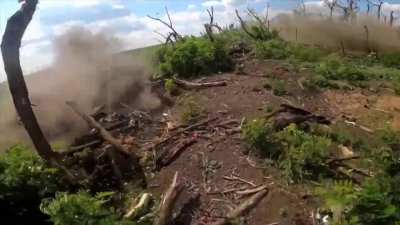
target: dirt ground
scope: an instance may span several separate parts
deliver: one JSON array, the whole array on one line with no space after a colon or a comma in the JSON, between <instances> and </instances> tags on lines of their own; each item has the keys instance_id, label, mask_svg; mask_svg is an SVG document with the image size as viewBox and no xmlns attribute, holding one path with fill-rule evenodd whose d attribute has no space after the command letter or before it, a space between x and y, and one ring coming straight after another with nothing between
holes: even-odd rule
<instances>
[{"instance_id":1,"label":"dirt ground","mask_svg":"<svg viewBox=\"0 0 400 225\"><path fill-rule=\"evenodd\" d=\"M207 134L195 132L191 135L200 137L198 142L186 149L176 160L166 167L162 168L150 181L151 190L157 194L162 194L169 185L175 172L178 172L185 185L185 191L179 200L178 209L184 209L176 224L208 224L225 215L248 196L235 194L231 190L239 188L250 188L263 184L267 185L269 192L266 198L238 224L264 225L269 224L296 225L311 224L311 215L316 212L317 205L316 200L310 197L310 189L304 186L285 185L285 181L281 179L277 170L271 167L265 167L265 163L248 152L246 145L240 140L240 133L229 135L215 123L212 130ZM245 74L240 75L233 73L220 74L200 79L202 81L226 81L229 85L222 87L215 87L192 91L183 91L177 99L191 96L203 109L203 114L208 117L218 118L218 122L232 120L241 121L245 119L249 120L266 114L266 106L278 108L281 103L290 103L327 117L335 121L350 120L372 129L378 129L390 124L395 128L400 128L400 98L387 94L381 96L360 90L347 91L331 90L323 92L312 92L301 89L298 80L303 78L304 73L297 73L282 63L275 61L264 61L252 60L245 63ZM281 96L275 96L272 92L263 87L265 80L272 77L284 80L288 94ZM179 121L183 108L177 104L168 110L174 121Z\"/></svg>"}]
</instances>

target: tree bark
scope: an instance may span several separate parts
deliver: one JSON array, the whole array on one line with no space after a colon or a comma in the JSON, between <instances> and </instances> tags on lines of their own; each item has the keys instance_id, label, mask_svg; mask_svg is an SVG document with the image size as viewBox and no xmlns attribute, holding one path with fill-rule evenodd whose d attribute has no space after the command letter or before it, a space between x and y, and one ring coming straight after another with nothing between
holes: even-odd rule
<instances>
[{"instance_id":1,"label":"tree bark","mask_svg":"<svg viewBox=\"0 0 400 225\"><path fill-rule=\"evenodd\" d=\"M10 90L16 110L38 153L42 158L49 161L58 158L59 154L53 151L42 131L32 109L28 91L24 78L20 63L20 51L21 41L26 29L30 22L36 9L39 0L26 0L18 11L8 19L6 28L1 45L1 48L5 71L7 75Z\"/></svg>"}]
</instances>

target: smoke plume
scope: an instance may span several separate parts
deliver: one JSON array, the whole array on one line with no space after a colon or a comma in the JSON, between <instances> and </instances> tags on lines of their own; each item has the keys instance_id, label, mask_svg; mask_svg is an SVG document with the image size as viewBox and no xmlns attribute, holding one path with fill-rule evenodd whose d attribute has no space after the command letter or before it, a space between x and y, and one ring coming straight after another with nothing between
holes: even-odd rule
<instances>
[{"instance_id":1,"label":"smoke plume","mask_svg":"<svg viewBox=\"0 0 400 225\"><path fill-rule=\"evenodd\" d=\"M95 34L83 28L76 27L71 29L54 41L55 60L51 67L34 75L26 77L32 103L40 124L48 137L53 140L58 139L64 140L78 135L87 128L85 123L64 103L68 101L75 101L82 110L89 113L97 106L105 105L107 109L113 109L122 102L130 105L134 108L149 109L159 106L159 102L157 98L151 95L150 91L145 84L150 74L149 69L144 67L144 63L139 62L126 54L115 54L121 46L118 40L104 33ZM11 143L20 142L27 139L24 129L18 122L14 108L11 103L11 98L7 98L8 104L2 107L0 123L0 143Z\"/></svg>"}]
</instances>

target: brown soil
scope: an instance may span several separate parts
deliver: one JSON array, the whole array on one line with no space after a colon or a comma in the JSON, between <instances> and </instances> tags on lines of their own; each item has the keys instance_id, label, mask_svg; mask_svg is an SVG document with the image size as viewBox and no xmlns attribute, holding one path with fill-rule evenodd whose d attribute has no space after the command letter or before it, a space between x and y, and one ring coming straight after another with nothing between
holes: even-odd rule
<instances>
[{"instance_id":1,"label":"brown soil","mask_svg":"<svg viewBox=\"0 0 400 225\"><path fill-rule=\"evenodd\" d=\"M216 129L208 138L202 138L194 145L185 150L172 164L164 168L151 179L150 184L153 188L154 193L160 194L164 192L170 183L174 174L177 170L186 187L185 192L181 197L177 208L186 208L186 214L179 220L179 224L209 224L217 218L226 214L247 197L221 193L230 189L234 184L248 188L252 186L226 180L223 176L230 176L234 174L257 185L267 184L269 188L269 194L244 220L246 224L261 225L275 223L284 224L311 224L310 217L317 207L315 199L309 197L310 189L305 186L284 185L285 181L279 178L279 171L271 167L263 168L264 164L261 159L248 156L247 148L240 138L240 134L228 135ZM224 80L228 82L228 86L210 88L193 91L184 91L177 99L191 96L203 109L203 114L210 117L217 116L220 121L250 119L264 115L266 106L278 108L281 103L290 103L331 118L335 121L343 120L343 117L373 128L377 128L376 124L384 125L388 119L393 117L393 126L400 128L400 115L397 111L400 107L400 97L386 96L379 97L361 90L348 92L340 91L312 92L301 89L298 80L306 75L295 71L280 61L266 61L250 60L245 63L245 74L241 75L228 73L202 78L201 81L211 81ZM285 80L288 94L284 96L275 96L272 92L263 87L264 81L272 78ZM183 109L181 105L177 104L168 111L173 116L175 121L179 121ZM208 166L212 167L209 175L205 171L209 170Z\"/></svg>"}]
</instances>

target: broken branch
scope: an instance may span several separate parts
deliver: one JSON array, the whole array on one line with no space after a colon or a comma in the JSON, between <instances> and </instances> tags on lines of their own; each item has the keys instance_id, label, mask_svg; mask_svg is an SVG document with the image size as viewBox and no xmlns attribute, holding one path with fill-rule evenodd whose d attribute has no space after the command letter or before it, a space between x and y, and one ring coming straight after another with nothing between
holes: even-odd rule
<instances>
[{"instance_id":1,"label":"broken branch","mask_svg":"<svg viewBox=\"0 0 400 225\"><path fill-rule=\"evenodd\" d=\"M159 216L154 222L153 225L165 225L169 224L170 220L172 217L172 211L176 201L180 193L182 192L183 188L182 184L178 182L178 172L176 172L174 176L173 180L170 186L166 192L161 203L160 209Z\"/></svg>"},{"instance_id":2,"label":"broken branch","mask_svg":"<svg viewBox=\"0 0 400 225\"><path fill-rule=\"evenodd\" d=\"M268 192L267 190L263 190L255 194L245 201L240 205L229 213L226 217L212 224L213 225L224 225L229 223L233 220L241 216L253 208L265 197Z\"/></svg>"},{"instance_id":3,"label":"broken branch","mask_svg":"<svg viewBox=\"0 0 400 225\"><path fill-rule=\"evenodd\" d=\"M186 89L198 89L212 87L226 86L227 85L226 81L207 82L199 83L191 82L179 79L174 78L174 81L177 85L182 87Z\"/></svg>"},{"instance_id":4,"label":"broken branch","mask_svg":"<svg viewBox=\"0 0 400 225\"><path fill-rule=\"evenodd\" d=\"M112 145L119 151L123 153L128 155L132 155L137 159L139 158L134 154L126 149L119 140L115 138L99 123L95 120L91 116L87 115L78 109L76 103L72 102L66 102L67 105L71 107L74 112L87 122L89 126L99 131L100 134L103 139Z\"/></svg>"}]
</instances>

